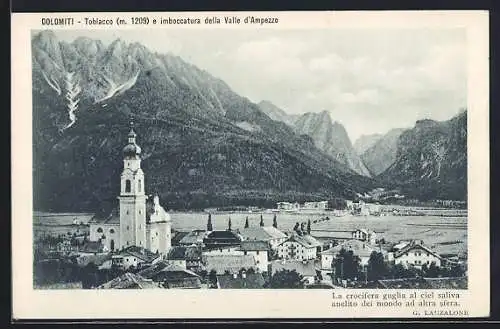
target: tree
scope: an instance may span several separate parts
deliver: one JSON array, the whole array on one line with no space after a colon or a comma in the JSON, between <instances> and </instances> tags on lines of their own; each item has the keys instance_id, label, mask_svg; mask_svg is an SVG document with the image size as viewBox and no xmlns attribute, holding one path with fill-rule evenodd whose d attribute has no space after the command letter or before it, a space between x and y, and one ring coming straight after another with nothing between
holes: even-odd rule
<instances>
[{"instance_id":1,"label":"tree","mask_svg":"<svg viewBox=\"0 0 500 329\"><path fill-rule=\"evenodd\" d=\"M244 228L249 228L248 216L247 216L245 222L245 224Z\"/></svg>"},{"instance_id":2,"label":"tree","mask_svg":"<svg viewBox=\"0 0 500 329\"><path fill-rule=\"evenodd\" d=\"M451 277L460 277L464 276L466 271L465 270L464 266L463 266L459 264L454 264L448 269L447 274L446 276Z\"/></svg>"},{"instance_id":3,"label":"tree","mask_svg":"<svg viewBox=\"0 0 500 329\"><path fill-rule=\"evenodd\" d=\"M276 214L274 214L273 219L273 224L272 226L276 228L278 227L277 222L277 218Z\"/></svg>"},{"instance_id":4,"label":"tree","mask_svg":"<svg viewBox=\"0 0 500 329\"><path fill-rule=\"evenodd\" d=\"M261 213L260 220L260 226L263 227L264 225L263 217Z\"/></svg>"},{"instance_id":5,"label":"tree","mask_svg":"<svg viewBox=\"0 0 500 329\"><path fill-rule=\"evenodd\" d=\"M301 233L304 233L305 231L305 222L302 222L300 225L300 229Z\"/></svg>"},{"instance_id":6,"label":"tree","mask_svg":"<svg viewBox=\"0 0 500 329\"><path fill-rule=\"evenodd\" d=\"M440 271L439 267L437 267L435 262L432 262L426 271L424 271L424 275L427 277L434 278L438 277L440 273Z\"/></svg>"},{"instance_id":7,"label":"tree","mask_svg":"<svg viewBox=\"0 0 500 329\"><path fill-rule=\"evenodd\" d=\"M300 227L299 222L296 222L296 223L293 229L296 233L297 232L299 231L299 225Z\"/></svg>"},{"instance_id":8,"label":"tree","mask_svg":"<svg viewBox=\"0 0 500 329\"><path fill-rule=\"evenodd\" d=\"M209 273L208 278L210 287L212 288L216 288L217 286L217 274L215 270L213 268Z\"/></svg>"},{"instance_id":9,"label":"tree","mask_svg":"<svg viewBox=\"0 0 500 329\"><path fill-rule=\"evenodd\" d=\"M228 231L231 231L231 219L229 216L228 225Z\"/></svg>"},{"instance_id":10,"label":"tree","mask_svg":"<svg viewBox=\"0 0 500 329\"><path fill-rule=\"evenodd\" d=\"M361 259L356 255L354 255L352 250L346 251L343 247L332 261L332 269L334 269L335 277L342 279L349 279L354 280L358 278L360 273L360 265Z\"/></svg>"},{"instance_id":11,"label":"tree","mask_svg":"<svg viewBox=\"0 0 500 329\"><path fill-rule=\"evenodd\" d=\"M388 273L388 269L386 264L382 253L375 251L373 251L370 256L368 263L367 274L367 281L374 281L382 279L386 277Z\"/></svg>"},{"instance_id":12,"label":"tree","mask_svg":"<svg viewBox=\"0 0 500 329\"><path fill-rule=\"evenodd\" d=\"M283 269L283 270L277 272L272 275L270 282L270 288L287 289L298 289L303 288L302 279L303 279L302 275L301 275L294 270L290 271L290 270Z\"/></svg>"},{"instance_id":13,"label":"tree","mask_svg":"<svg viewBox=\"0 0 500 329\"><path fill-rule=\"evenodd\" d=\"M308 219L307 226L307 234L310 234L311 232L311 223L310 219Z\"/></svg>"},{"instance_id":14,"label":"tree","mask_svg":"<svg viewBox=\"0 0 500 329\"><path fill-rule=\"evenodd\" d=\"M347 202L345 199L339 198L334 198L330 200L329 199L328 206L331 210L332 209L342 210L347 208Z\"/></svg>"},{"instance_id":15,"label":"tree","mask_svg":"<svg viewBox=\"0 0 500 329\"><path fill-rule=\"evenodd\" d=\"M213 228L211 220L211 215L209 212L207 226L207 231L213 231Z\"/></svg>"},{"instance_id":16,"label":"tree","mask_svg":"<svg viewBox=\"0 0 500 329\"><path fill-rule=\"evenodd\" d=\"M419 270L413 266L408 266L408 268L401 264L397 264L391 267L390 270L390 275L393 279L408 278L415 278L422 275L422 271Z\"/></svg>"}]
</instances>

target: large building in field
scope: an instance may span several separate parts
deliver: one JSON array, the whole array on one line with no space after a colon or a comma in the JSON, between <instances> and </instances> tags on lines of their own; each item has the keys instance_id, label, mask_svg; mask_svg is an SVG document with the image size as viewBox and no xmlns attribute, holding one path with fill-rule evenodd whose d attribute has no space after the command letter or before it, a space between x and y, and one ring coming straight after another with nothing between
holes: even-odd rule
<instances>
[{"instance_id":1,"label":"large building in field","mask_svg":"<svg viewBox=\"0 0 500 329\"><path fill-rule=\"evenodd\" d=\"M171 247L171 220L169 215L160 204L158 196L151 198L146 195L144 173L141 168L141 149L136 142L136 135L132 126L128 136L128 142L123 151L123 160L124 166L120 180L119 206L108 212L96 214L90 222L90 241L100 241L111 251L122 249L132 246L140 247L159 254L166 255Z\"/></svg>"}]
</instances>

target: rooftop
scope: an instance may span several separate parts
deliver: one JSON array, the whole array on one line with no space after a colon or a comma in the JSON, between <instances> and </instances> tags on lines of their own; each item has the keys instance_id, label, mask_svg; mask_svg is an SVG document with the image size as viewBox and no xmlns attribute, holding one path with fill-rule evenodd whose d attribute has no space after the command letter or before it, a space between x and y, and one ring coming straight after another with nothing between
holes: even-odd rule
<instances>
[{"instance_id":1,"label":"rooftop","mask_svg":"<svg viewBox=\"0 0 500 329\"><path fill-rule=\"evenodd\" d=\"M296 242L307 248L313 248L318 247L323 245L323 244L310 235L305 235L301 236L297 234L294 234L288 238L285 242L289 241Z\"/></svg>"},{"instance_id":2,"label":"rooftop","mask_svg":"<svg viewBox=\"0 0 500 329\"><path fill-rule=\"evenodd\" d=\"M289 260L285 261L281 260L277 260L272 262L271 263L271 268L272 274L278 271L284 270L295 271L303 276L315 276L316 272L314 260L308 261L307 262L301 261Z\"/></svg>"},{"instance_id":3,"label":"rooftop","mask_svg":"<svg viewBox=\"0 0 500 329\"><path fill-rule=\"evenodd\" d=\"M251 255L204 255L203 258L207 272L210 272L211 270L215 270L217 274L224 274L226 270L230 272L237 272L243 268L248 269L256 266L255 258Z\"/></svg>"},{"instance_id":4,"label":"rooftop","mask_svg":"<svg viewBox=\"0 0 500 329\"><path fill-rule=\"evenodd\" d=\"M236 275L236 279L232 274L217 275L218 282L221 289L260 289L264 287L265 281L261 273L246 273L244 278L241 274Z\"/></svg>"},{"instance_id":5,"label":"rooftop","mask_svg":"<svg viewBox=\"0 0 500 329\"><path fill-rule=\"evenodd\" d=\"M423 241L419 240L412 240L399 250L394 253L394 258L397 258L410 251L416 249L420 249L434 255L435 256L439 258L441 258L441 256L423 244Z\"/></svg>"},{"instance_id":6,"label":"rooftop","mask_svg":"<svg viewBox=\"0 0 500 329\"><path fill-rule=\"evenodd\" d=\"M158 288L157 284L154 283L150 280L148 280L137 274L132 273L128 272L110 281L99 286L98 289L147 289Z\"/></svg>"},{"instance_id":7,"label":"rooftop","mask_svg":"<svg viewBox=\"0 0 500 329\"><path fill-rule=\"evenodd\" d=\"M264 241L254 241L249 240L245 241L242 241L241 244L240 250L247 251L267 251L271 248L270 247L268 243Z\"/></svg>"},{"instance_id":8,"label":"rooftop","mask_svg":"<svg viewBox=\"0 0 500 329\"><path fill-rule=\"evenodd\" d=\"M186 235L181 239L180 239L179 243L185 245L189 245L193 244L202 243L204 238L206 234L206 230L193 230Z\"/></svg>"},{"instance_id":9,"label":"rooftop","mask_svg":"<svg viewBox=\"0 0 500 329\"><path fill-rule=\"evenodd\" d=\"M372 248L368 243L355 239L351 239L340 244L327 250L322 252L322 254L329 255L337 255L341 249L345 249L347 251L352 250L354 254L360 257L370 257L371 253L377 249Z\"/></svg>"},{"instance_id":10,"label":"rooftop","mask_svg":"<svg viewBox=\"0 0 500 329\"><path fill-rule=\"evenodd\" d=\"M259 227L253 227L245 228L241 230L241 234L245 240L246 239L250 240L267 241L273 239L278 239L287 237L283 232L277 229L272 226L267 227L263 227L257 226Z\"/></svg>"},{"instance_id":11,"label":"rooftop","mask_svg":"<svg viewBox=\"0 0 500 329\"><path fill-rule=\"evenodd\" d=\"M170 263L167 261L159 261L159 262L148 267L140 271L138 274L145 278L150 279L157 280L159 277L163 281L169 278L177 278L175 279L194 277L199 277L197 274L178 265Z\"/></svg>"},{"instance_id":12,"label":"rooftop","mask_svg":"<svg viewBox=\"0 0 500 329\"><path fill-rule=\"evenodd\" d=\"M154 253L147 249L137 246L131 246L119 252L119 255L126 256L126 255L130 255L140 259L144 261L145 262L151 262L156 259L160 257L160 255Z\"/></svg>"},{"instance_id":13,"label":"rooftop","mask_svg":"<svg viewBox=\"0 0 500 329\"><path fill-rule=\"evenodd\" d=\"M172 229L172 236L173 234L171 241L172 245L175 246L179 244L182 239L190 233L191 232L182 231L178 231L174 232Z\"/></svg>"},{"instance_id":14,"label":"rooftop","mask_svg":"<svg viewBox=\"0 0 500 329\"><path fill-rule=\"evenodd\" d=\"M168 259L173 260L200 260L202 255L202 252L200 247L194 246L175 246L170 249L170 250L167 256Z\"/></svg>"}]
</instances>

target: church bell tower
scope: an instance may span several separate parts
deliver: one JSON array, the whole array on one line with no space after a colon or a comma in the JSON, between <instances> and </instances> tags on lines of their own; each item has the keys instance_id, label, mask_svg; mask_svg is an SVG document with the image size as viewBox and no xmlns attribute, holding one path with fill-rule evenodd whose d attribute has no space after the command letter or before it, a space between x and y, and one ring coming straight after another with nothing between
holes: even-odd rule
<instances>
[{"instance_id":1,"label":"church bell tower","mask_svg":"<svg viewBox=\"0 0 500 329\"><path fill-rule=\"evenodd\" d=\"M133 124L131 121L128 137L128 144L123 148L124 166L121 176L121 186L119 199L120 225L120 247L137 246L146 247L146 197L144 189L144 174L141 168L141 149L136 142L136 134L133 128Z\"/></svg>"}]
</instances>

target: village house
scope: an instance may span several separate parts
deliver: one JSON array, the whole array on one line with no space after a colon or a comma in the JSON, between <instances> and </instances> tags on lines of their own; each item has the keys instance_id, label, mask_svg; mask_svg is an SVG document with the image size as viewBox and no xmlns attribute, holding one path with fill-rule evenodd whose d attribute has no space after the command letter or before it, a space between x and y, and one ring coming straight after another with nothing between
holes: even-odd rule
<instances>
[{"instance_id":1,"label":"village house","mask_svg":"<svg viewBox=\"0 0 500 329\"><path fill-rule=\"evenodd\" d=\"M236 232L228 230L221 231L212 231L206 235L207 236L203 239L204 249L208 250L227 249L231 250L232 248L239 247L242 239Z\"/></svg>"},{"instance_id":2,"label":"village house","mask_svg":"<svg viewBox=\"0 0 500 329\"><path fill-rule=\"evenodd\" d=\"M112 262L113 266L127 270L131 267L137 268L154 264L162 259L162 256L158 253L153 253L147 249L136 246L132 246L123 250L116 254L112 255Z\"/></svg>"},{"instance_id":3,"label":"village house","mask_svg":"<svg viewBox=\"0 0 500 329\"><path fill-rule=\"evenodd\" d=\"M353 239L354 240L349 240L342 243L321 253L321 269L328 272L332 270L332 262L338 255L342 249L353 252L353 255L360 257L360 264L364 270L366 269L371 255L373 251L377 251L381 252L385 255L385 251L375 249L367 243L359 240Z\"/></svg>"},{"instance_id":4,"label":"village house","mask_svg":"<svg viewBox=\"0 0 500 329\"><path fill-rule=\"evenodd\" d=\"M296 202L295 203L285 202L278 202L277 205L277 209L279 210L288 211L292 211L299 210L300 206L300 204Z\"/></svg>"},{"instance_id":5,"label":"village house","mask_svg":"<svg viewBox=\"0 0 500 329\"><path fill-rule=\"evenodd\" d=\"M428 266L434 262L437 267L441 267L442 257L432 250L423 244L423 240L412 240L407 244L393 254L394 264L400 264L404 266L408 266L412 265L420 269L425 263Z\"/></svg>"},{"instance_id":6,"label":"village house","mask_svg":"<svg viewBox=\"0 0 500 329\"><path fill-rule=\"evenodd\" d=\"M240 273L227 274L221 275L217 275L217 287L220 289L262 289L265 283L265 279L261 273L247 273L245 270Z\"/></svg>"},{"instance_id":7,"label":"village house","mask_svg":"<svg viewBox=\"0 0 500 329\"><path fill-rule=\"evenodd\" d=\"M184 246L188 246L195 245L202 246L203 244L204 239L208 233L204 230L193 230L179 240L179 245Z\"/></svg>"},{"instance_id":8,"label":"village house","mask_svg":"<svg viewBox=\"0 0 500 329\"><path fill-rule=\"evenodd\" d=\"M231 274L235 273L239 273L240 269L247 269L253 268L257 273L259 270L256 263L255 258L251 255L207 255L203 257L203 262L206 270L209 274L213 269L217 275L221 275L227 272Z\"/></svg>"},{"instance_id":9,"label":"village house","mask_svg":"<svg viewBox=\"0 0 500 329\"><path fill-rule=\"evenodd\" d=\"M328 208L328 201L319 201L317 202L305 202L303 207L302 208L302 209L309 210L327 210Z\"/></svg>"},{"instance_id":10,"label":"village house","mask_svg":"<svg viewBox=\"0 0 500 329\"><path fill-rule=\"evenodd\" d=\"M111 257L109 253L104 253L92 254L86 253L88 254L77 254L73 257L70 258L75 259L77 265L81 267L83 267L88 265L92 263L99 267L111 260Z\"/></svg>"},{"instance_id":11,"label":"village house","mask_svg":"<svg viewBox=\"0 0 500 329\"><path fill-rule=\"evenodd\" d=\"M269 257L268 252L270 248L269 244L263 241L254 241L249 240L243 241L241 243L240 251L242 251L244 255L251 255L255 258L256 264L260 272L268 272L268 261Z\"/></svg>"},{"instance_id":12,"label":"village house","mask_svg":"<svg viewBox=\"0 0 500 329\"><path fill-rule=\"evenodd\" d=\"M271 262L271 271L272 275L282 270L295 271L303 277L303 283L307 285L316 282L317 272L315 266L315 262L312 260L307 261L287 260L276 260Z\"/></svg>"},{"instance_id":13,"label":"village house","mask_svg":"<svg viewBox=\"0 0 500 329\"><path fill-rule=\"evenodd\" d=\"M149 279L158 284L160 287L170 289L198 289L202 288L201 279L199 275L183 267L168 261L161 261L140 271L138 274L147 279Z\"/></svg>"},{"instance_id":14,"label":"village house","mask_svg":"<svg viewBox=\"0 0 500 329\"><path fill-rule=\"evenodd\" d=\"M146 279L139 275L127 272L120 276L116 278L97 287L97 289L150 289L159 288L158 284L155 283L151 280Z\"/></svg>"},{"instance_id":15,"label":"village house","mask_svg":"<svg viewBox=\"0 0 500 329\"><path fill-rule=\"evenodd\" d=\"M313 237L309 235L305 235L301 236L297 234L293 234L285 241L281 243L278 247L278 259L306 260L316 259L317 253L321 251L322 243L317 240Z\"/></svg>"},{"instance_id":16,"label":"village house","mask_svg":"<svg viewBox=\"0 0 500 329\"><path fill-rule=\"evenodd\" d=\"M176 264L185 268L192 271L197 272L201 270L202 266L202 250L200 246L178 246L172 247L168 255L167 256L167 260L172 263Z\"/></svg>"},{"instance_id":17,"label":"village house","mask_svg":"<svg viewBox=\"0 0 500 329\"><path fill-rule=\"evenodd\" d=\"M176 231L172 230L172 237L171 242L172 246L178 246L180 245L180 241L186 236L192 232L186 231Z\"/></svg>"},{"instance_id":18,"label":"village house","mask_svg":"<svg viewBox=\"0 0 500 329\"><path fill-rule=\"evenodd\" d=\"M374 246L377 242L377 235L374 231L366 229L357 229L352 232L352 239L355 239L366 242Z\"/></svg>"},{"instance_id":19,"label":"village house","mask_svg":"<svg viewBox=\"0 0 500 329\"><path fill-rule=\"evenodd\" d=\"M262 241L269 243L272 250L276 250L278 245L285 241L288 238L287 235L278 229L272 226L262 226L257 227L253 227L245 228L240 231L241 237L242 235L243 240L247 240Z\"/></svg>"}]
</instances>

